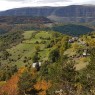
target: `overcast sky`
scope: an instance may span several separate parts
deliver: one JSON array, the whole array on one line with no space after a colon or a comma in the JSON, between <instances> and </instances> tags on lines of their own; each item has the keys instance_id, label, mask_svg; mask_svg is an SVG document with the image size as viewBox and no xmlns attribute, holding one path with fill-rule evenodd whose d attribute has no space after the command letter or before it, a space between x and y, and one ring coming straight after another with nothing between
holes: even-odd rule
<instances>
[{"instance_id":1,"label":"overcast sky","mask_svg":"<svg viewBox=\"0 0 95 95\"><path fill-rule=\"evenodd\" d=\"M14 8L24 7L28 7L41 6L61 6L74 5L88 4L95 4L95 0L0 0L0 11Z\"/></svg>"}]
</instances>

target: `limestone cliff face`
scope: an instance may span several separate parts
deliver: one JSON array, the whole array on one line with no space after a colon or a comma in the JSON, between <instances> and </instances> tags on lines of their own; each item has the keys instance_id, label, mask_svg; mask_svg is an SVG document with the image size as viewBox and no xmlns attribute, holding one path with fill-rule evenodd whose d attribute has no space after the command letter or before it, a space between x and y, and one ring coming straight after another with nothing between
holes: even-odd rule
<instances>
[{"instance_id":1,"label":"limestone cliff face","mask_svg":"<svg viewBox=\"0 0 95 95\"><path fill-rule=\"evenodd\" d=\"M89 6L75 5L71 5L73 6L59 7L38 7L30 8L32 7L28 8L21 8L13 9L1 12L0 11L0 16L44 16L50 18L52 20L60 22L94 22L95 20L95 6Z\"/></svg>"}]
</instances>

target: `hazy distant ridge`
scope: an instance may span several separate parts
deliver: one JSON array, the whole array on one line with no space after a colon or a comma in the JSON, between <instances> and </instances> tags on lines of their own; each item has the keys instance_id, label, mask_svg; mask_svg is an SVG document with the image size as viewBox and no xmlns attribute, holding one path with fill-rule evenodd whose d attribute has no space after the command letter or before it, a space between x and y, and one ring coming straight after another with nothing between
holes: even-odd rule
<instances>
[{"instance_id":1,"label":"hazy distant ridge","mask_svg":"<svg viewBox=\"0 0 95 95\"><path fill-rule=\"evenodd\" d=\"M43 16L48 17L52 20L57 21L61 22L60 21L64 22L62 21L67 22L91 22L93 21L94 23L95 19L95 6L91 6L79 5L70 5L72 6L60 7L35 7L19 8L13 9L1 12L0 11L0 16Z\"/></svg>"}]
</instances>

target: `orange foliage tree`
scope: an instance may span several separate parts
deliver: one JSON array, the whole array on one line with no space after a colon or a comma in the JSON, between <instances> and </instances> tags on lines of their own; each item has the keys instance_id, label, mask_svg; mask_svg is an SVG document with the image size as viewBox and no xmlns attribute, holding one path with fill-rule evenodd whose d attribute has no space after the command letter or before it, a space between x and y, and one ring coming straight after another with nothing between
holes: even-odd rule
<instances>
[{"instance_id":1,"label":"orange foliage tree","mask_svg":"<svg viewBox=\"0 0 95 95\"><path fill-rule=\"evenodd\" d=\"M11 77L11 79L6 82L7 83L3 85L0 89L0 95L18 95L18 85L17 84L19 80L19 77L26 68L22 67L24 68L19 69L19 70L16 74Z\"/></svg>"},{"instance_id":2,"label":"orange foliage tree","mask_svg":"<svg viewBox=\"0 0 95 95\"><path fill-rule=\"evenodd\" d=\"M8 82L7 80L7 83L2 87L1 87L0 91L0 95L5 95L3 94L8 95L17 95L18 91L17 92L17 87L18 79L19 79L17 74L13 76L12 77Z\"/></svg>"},{"instance_id":3,"label":"orange foliage tree","mask_svg":"<svg viewBox=\"0 0 95 95\"><path fill-rule=\"evenodd\" d=\"M47 95L47 93L46 93L51 86L51 82L49 81L41 80L43 81L38 81L34 86L35 89L39 91L38 95Z\"/></svg>"}]
</instances>

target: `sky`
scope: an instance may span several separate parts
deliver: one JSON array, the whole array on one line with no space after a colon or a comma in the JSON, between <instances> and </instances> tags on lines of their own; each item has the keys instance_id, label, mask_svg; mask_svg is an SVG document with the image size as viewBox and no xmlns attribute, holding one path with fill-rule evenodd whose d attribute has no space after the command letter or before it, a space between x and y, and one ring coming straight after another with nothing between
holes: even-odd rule
<instances>
[{"instance_id":1,"label":"sky","mask_svg":"<svg viewBox=\"0 0 95 95\"><path fill-rule=\"evenodd\" d=\"M95 0L0 0L0 11L6 10L14 8L27 7L43 6L62 6L75 5L91 4L95 4Z\"/></svg>"}]
</instances>

